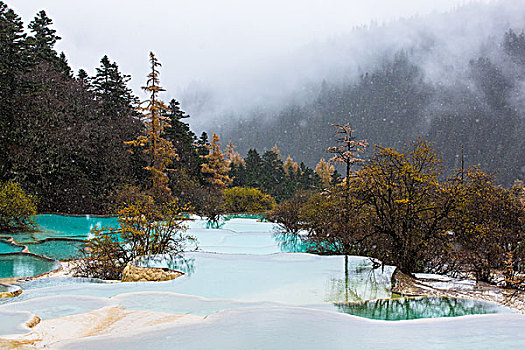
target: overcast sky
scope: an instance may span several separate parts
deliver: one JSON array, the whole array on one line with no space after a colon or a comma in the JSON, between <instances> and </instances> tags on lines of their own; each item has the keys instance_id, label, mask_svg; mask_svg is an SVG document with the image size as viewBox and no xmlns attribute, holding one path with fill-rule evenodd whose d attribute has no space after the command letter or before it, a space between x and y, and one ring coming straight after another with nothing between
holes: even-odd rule
<instances>
[{"instance_id":1,"label":"overcast sky","mask_svg":"<svg viewBox=\"0 0 525 350\"><path fill-rule=\"evenodd\" d=\"M62 39L57 46L57 50L65 52L73 69L84 68L92 75L104 53L117 62L124 73L131 74L133 78L131 86L138 93L147 73L148 51L154 51L163 65L161 73L161 84L169 91L170 97L177 97L191 84L210 86L211 90L243 90L252 81L251 74L267 74L280 58L286 59L289 54L310 43L324 40L352 30L355 26L387 22L398 18L446 11L467 2L463 0L159 0L155 1L137 0L96 0L82 1L60 0L3 0L22 17L26 26L39 10L44 9L54 21L54 25Z\"/></svg>"}]
</instances>

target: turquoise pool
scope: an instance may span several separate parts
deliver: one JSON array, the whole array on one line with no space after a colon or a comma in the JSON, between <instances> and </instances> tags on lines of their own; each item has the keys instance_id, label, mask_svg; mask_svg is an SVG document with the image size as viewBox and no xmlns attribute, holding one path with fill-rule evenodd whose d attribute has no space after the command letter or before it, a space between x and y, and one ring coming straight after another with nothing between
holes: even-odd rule
<instances>
[{"instance_id":1,"label":"turquoise pool","mask_svg":"<svg viewBox=\"0 0 525 350\"><path fill-rule=\"evenodd\" d=\"M10 253L21 252L24 248L23 246L15 245L11 244L11 243L0 240L0 254L6 253Z\"/></svg>"},{"instance_id":2,"label":"turquoise pool","mask_svg":"<svg viewBox=\"0 0 525 350\"><path fill-rule=\"evenodd\" d=\"M42 241L27 243L26 244L30 253L45 256L49 258L59 260L63 260L76 259L81 257L81 249L83 249L85 245L85 241L81 240L67 239L47 239Z\"/></svg>"},{"instance_id":3,"label":"turquoise pool","mask_svg":"<svg viewBox=\"0 0 525 350\"><path fill-rule=\"evenodd\" d=\"M385 299L366 301L358 303L336 304L340 311L352 315L380 320L389 320L394 321L427 318L456 317L475 314L493 314L511 311L494 303L468 299L445 298L433 297L416 297L414 298L403 298Z\"/></svg>"},{"instance_id":4,"label":"turquoise pool","mask_svg":"<svg viewBox=\"0 0 525 350\"><path fill-rule=\"evenodd\" d=\"M89 237L91 229L95 227L101 227L118 226L117 218L113 217L100 217L87 215L85 216L70 216L47 214L37 215L36 222L38 226L38 230L33 232L23 232L10 234L16 243L30 243L52 238L58 239L62 238L85 239Z\"/></svg>"},{"instance_id":5,"label":"turquoise pool","mask_svg":"<svg viewBox=\"0 0 525 350\"><path fill-rule=\"evenodd\" d=\"M0 278L23 277L34 277L53 270L60 267L59 263L55 260L44 258L30 254L22 253L15 254L0 254Z\"/></svg>"}]
</instances>

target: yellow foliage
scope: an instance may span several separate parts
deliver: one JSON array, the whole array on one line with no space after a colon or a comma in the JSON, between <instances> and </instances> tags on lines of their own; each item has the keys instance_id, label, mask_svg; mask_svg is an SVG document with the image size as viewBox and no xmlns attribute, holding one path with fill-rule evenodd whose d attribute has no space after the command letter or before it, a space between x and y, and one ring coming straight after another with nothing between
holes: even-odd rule
<instances>
[{"instance_id":1,"label":"yellow foliage","mask_svg":"<svg viewBox=\"0 0 525 350\"><path fill-rule=\"evenodd\" d=\"M330 185L332 181L332 176L335 171L335 169L333 165L331 165L322 158L316 166L314 171L320 178L324 188L328 188Z\"/></svg>"},{"instance_id":2,"label":"yellow foliage","mask_svg":"<svg viewBox=\"0 0 525 350\"><path fill-rule=\"evenodd\" d=\"M17 230L28 230L33 228L35 224L34 219L37 213L36 200L31 196L26 194L19 184L14 182L0 182L0 230L6 231Z\"/></svg>"},{"instance_id":3,"label":"yellow foliage","mask_svg":"<svg viewBox=\"0 0 525 350\"><path fill-rule=\"evenodd\" d=\"M276 203L274 198L267 194L262 193L259 189L247 187L235 187L224 190L223 194L224 198L224 204L226 212L231 213L261 213L272 209Z\"/></svg>"},{"instance_id":4,"label":"yellow foliage","mask_svg":"<svg viewBox=\"0 0 525 350\"><path fill-rule=\"evenodd\" d=\"M231 169L228 165L229 161L225 159L223 154L220 149L221 144L219 136L215 133L213 133L210 145L207 146L209 153L204 156L205 163L201 165L201 169L202 173L208 176L207 179L213 185L219 188L224 188L231 184L233 180L227 175Z\"/></svg>"},{"instance_id":5,"label":"yellow foliage","mask_svg":"<svg viewBox=\"0 0 525 350\"><path fill-rule=\"evenodd\" d=\"M106 279L119 279L123 269L129 263L143 257L159 255L168 255L175 256L181 252L186 250L188 246L194 242L194 238L185 234L186 228L183 224L185 218L183 214L193 209L188 205L180 205L176 200L156 206L152 197L144 197L126 205L118 211L119 221L119 227L100 228L96 227L91 231L93 238L86 244L85 259L78 262L77 271L81 275Z\"/></svg>"},{"instance_id":6,"label":"yellow foliage","mask_svg":"<svg viewBox=\"0 0 525 350\"><path fill-rule=\"evenodd\" d=\"M128 145L139 148L144 148L143 152L149 156L149 164L145 169L151 172L151 193L158 199L165 202L171 198L171 191L168 185L169 180L167 175L168 167L178 157L172 143L162 137L163 131L166 125L166 118L162 115L170 109L158 98L158 93L165 90L159 86L159 73L158 69L161 65L158 61L153 53L150 54L151 71L148 76L147 83L142 89L151 95L147 101L142 102L138 109L142 114L142 118L145 125L144 134L139 136L134 140L124 142Z\"/></svg>"},{"instance_id":7,"label":"yellow foliage","mask_svg":"<svg viewBox=\"0 0 525 350\"><path fill-rule=\"evenodd\" d=\"M285 174L285 175L289 177L298 175L301 172L299 164L293 161L293 160L289 155L284 162L283 165L283 170Z\"/></svg>"}]
</instances>

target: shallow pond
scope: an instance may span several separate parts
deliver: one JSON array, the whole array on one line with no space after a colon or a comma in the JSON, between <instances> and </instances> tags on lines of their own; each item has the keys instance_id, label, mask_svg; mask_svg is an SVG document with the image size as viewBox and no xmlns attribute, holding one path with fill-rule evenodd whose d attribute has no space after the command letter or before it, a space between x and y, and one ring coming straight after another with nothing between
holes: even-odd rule
<instances>
[{"instance_id":1,"label":"shallow pond","mask_svg":"<svg viewBox=\"0 0 525 350\"><path fill-rule=\"evenodd\" d=\"M23 277L30 277L37 276L55 269L59 268L60 264L56 261L29 254L21 253L17 254L4 254L0 255L0 278Z\"/></svg>"},{"instance_id":2,"label":"shallow pond","mask_svg":"<svg viewBox=\"0 0 525 350\"><path fill-rule=\"evenodd\" d=\"M476 314L487 314L509 312L510 310L497 304L482 301L465 299L430 297L416 297L414 298L400 298L373 300L356 303L337 303L336 305L340 311L348 314L372 319L398 321L426 318L455 317Z\"/></svg>"},{"instance_id":3,"label":"shallow pond","mask_svg":"<svg viewBox=\"0 0 525 350\"><path fill-rule=\"evenodd\" d=\"M20 252L22 251L24 247L22 246L14 245L8 242L7 242L0 240L0 254L7 253L11 253Z\"/></svg>"},{"instance_id":4,"label":"shallow pond","mask_svg":"<svg viewBox=\"0 0 525 350\"><path fill-rule=\"evenodd\" d=\"M81 256L80 250L85 246L85 242L81 240L65 239L47 239L43 241L25 243L29 250L29 252L38 255L42 255L48 257L52 259L63 260L80 258Z\"/></svg>"},{"instance_id":5,"label":"shallow pond","mask_svg":"<svg viewBox=\"0 0 525 350\"><path fill-rule=\"evenodd\" d=\"M37 215L36 222L38 226L38 230L33 232L24 232L11 234L15 242L20 243L25 243L43 240L50 238L66 238L87 239L92 228L97 227L101 227L118 226L117 218L113 217L100 217L87 215L83 216L70 216L47 214Z\"/></svg>"}]
</instances>

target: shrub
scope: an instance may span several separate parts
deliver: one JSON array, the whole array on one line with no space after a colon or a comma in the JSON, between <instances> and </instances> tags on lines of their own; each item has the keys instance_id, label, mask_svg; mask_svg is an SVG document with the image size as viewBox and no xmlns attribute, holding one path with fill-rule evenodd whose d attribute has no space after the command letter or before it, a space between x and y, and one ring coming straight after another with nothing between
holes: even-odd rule
<instances>
[{"instance_id":1,"label":"shrub","mask_svg":"<svg viewBox=\"0 0 525 350\"><path fill-rule=\"evenodd\" d=\"M317 194L316 193L299 191L290 198L281 202L277 205L269 212L265 216L266 219L279 225L281 233L286 233L298 234L301 230L306 228L305 223L305 219L302 215L302 210L311 197Z\"/></svg>"},{"instance_id":2,"label":"shrub","mask_svg":"<svg viewBox=\"0 0 525 350\"><path fill-rule=\"evenodd\" d=\"M302 229L307 232L302 238L308 242L310 249L323 253L347 254L360 254L380 259L383 263L397 266L403 271L409 273L421 271L447 248L447 217L454 208L454 201L457 191L449 190L448 183L442 185L438 181L441 174L440 161L427 143L418 141L401 153L392 148L377 147L373 155L358 172L349 175L343 184L334 186L328 190L312 196L301 206L301 202L295 204L289 202L281 206L281 211L292 211L291 215L279 214L278 210L274 211L274 220L292 232Z\"/></svg>"},{"instance_id":3,"label":"shrub","mask_svg":"<svg viewBox=\"0 0 525 350\"><path fill-rule=\"evenodd\" d=\"M275 199L269 195L262 193L258 188L244 187L235 187L224 190L224 203L225 211L229 213L261 213L272 209L275 205Z\"/></svg>"},{"instance_id":4,"label":"shrub","mask_svg":"<svg viewBox=\"0 0 525 350\"><path fill-rule=\"evenodd\" d=\"M454 260L460 263L460 271L473 273L477 280L490 282L493 273L505 270L509 281L514 279L513 275L519 272L523 272L525 227L525 212L514 190L507 190L494 184L493 177L484 173L480 169L474 168L465 173L462 190L456 209L450 219L457 249L453 251Z\"/></svg>"},{"instance_id":5,"label":"shrub","mask_svg":"<svg viewBox=\"0 0 525 350\"><path fill-rule=\"evenodd\" d=\"M36 200L31 196L26 194L19 184L14 182L6 182L4 183L0 183L0 230L4 231L23 230L33 229L35 225L34 218L37 213L37 209Z\"/></svg>"},{"instance_id":6,"label":"shrub","mask_svg":"<svg viewBox=\"0 0 525 350\"><path fill-rule=\"evenodd\" d=\"M183 224L184 218L182 214L188 211L188 207L179 205L176 200L166 204L157 205L150 198L131 203L118 211L120 228L94 228L92 232L93 238L89 240L83 253L85 258L77 262L76 271L78 275L106 279L120 279L123 270L127 264L140 258L158 255L166 255L173 257L186 250L195 239L185 233L186 228Z\"/></svg>"},{"instance_id":7,"label":"shrub","mask_svg":"<svg viewBox=\"0 0 525 350\"><path fill-rule=\"evenodd\" d=\"M409 273L426 271L427 266L434 261L435 257L445 254L448 249L448 239L447 232L451 228L447 218L452 214L459 196L458 182L453 179L441 182L442 172L441 161L430 145L426 141L418 140L411 145L407 145L401 152L395 149L377 146L373 155L356 174L356 189L352 196L361 202L371 214L366 230L367 236L366 244L371 255L390 265L396 265L402 272Z\"/></svg>"},{"instance_id":8,"label":"shrub","mask_svg":"<svg viewBox=\"0 0 525 350\"><path fill-rule=\"evenodd\" d=\"M107 199L108 199L107 210L111 213L117 214L124 204L143 202L148 201L152 199L152 197L146 193L138 186L126 184L125 185L119 186L114 190L112 192Z\"/></svg>"}]
</instances>

